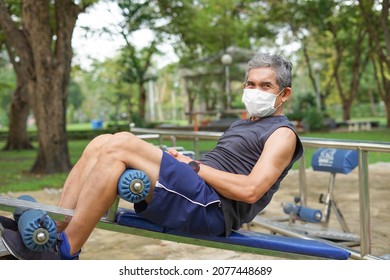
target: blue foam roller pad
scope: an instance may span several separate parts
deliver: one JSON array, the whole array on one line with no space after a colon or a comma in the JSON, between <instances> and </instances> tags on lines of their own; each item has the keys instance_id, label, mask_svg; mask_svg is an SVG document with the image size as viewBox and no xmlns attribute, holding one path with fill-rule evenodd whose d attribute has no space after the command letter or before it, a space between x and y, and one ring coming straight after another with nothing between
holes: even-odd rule
<instances>
[{"instance_id":1,"label":"blue foam roller pad","mask_svg":"<svg viewBox=\"0 0 390 280\"><path fill-rule=\"evenodd\" d=\"M288 215L297 215L299 210L299 207L298 206L291 203L283 203L282 205L284 213Z\"/></svg>"},{"instance_id":2,"label":"blue foam roller pad","mask_svg":"<svg viewBox=\"0 0 390 280\"><path fill-rule=\"evenodd\" d=\"M283 210L285 214L296 216L300 218L302 220L307 222L316 223L321 222L322 218L322 213L320 210L307 207L304 207L299 205L295 205L291 203L283 203Z\"/></svg>"},{"instance_id":3,"label":"blue foam roller pad","mask_svg":"<svg viewBox=\"0 0 390 280\"><path fill-rule=\"evenodd\" d=\"M125 200L133 203L137 203L145 199L148 194L150 190L150 181L147 175L142 171L134 169L126 169L119 179L117 188L118 190L118 194L121 198ZM132 191L130 186L136 181L142 184L144 189L139 193L135 193Z\"/></svg>"},{"instance_id":4,"label":"blue foam roller pad","mask_svg":"<svg viewBox=\"0 0 390 280\"><path fill-rule=\"evenodd\" d=\"M165 234L187 237L192 239L196 239L208 241L242 246L261 249L266 249L284 252L322 257L322 258L341 259L348 259L351 254L349 251L326 243L315 240L311 240L301 239L262 233L258 232L253 232L241 230L234 232L228 237L222 236L216 236L192 235L165 228L154 224L139 216L132 211L127 209L119 209L117 216L117 223L121 225L132 227Z\"/></svg>"},{"instance_id":5,"label":"blue foam roller pad","mask_svg":"<svg viewBox=\"0 0 390 280\"><path fill-rule=\"evenodd\" d=\"M312 157L312 164L313 170L317 171L321 171L333 173L338 173L347 174L351 172L358 164L358 152L355 150L349 150L329 148L321 148L314 153Z\"/></svg>"},{"instance_id":6,"label":"blue foam roller pad","mask_svg":"<svg viewBox=\"0 0 390 280\"><path fill-rule=\"evenodd\" d=\"M301 219L308 222L316 223L321 222L322 217L322 213L320 210L306 207L300 207L298 214Z\"/></svg>"},{"instance_id":7,"label":"blue foam roller pad","mask_svg":"<svg viewBox=\"0 0 390 280\"><path fill-rule=\"evenodd\" d=\"M15 222L18 223L19 217L29 208L19 207L14 210L13 214ZM29 195L22 195L17 198L19 199L32 202L36 202L35 198Z\"/></svg>"},{"instance_id":8,"label":"blue foam roller pad","mask_svg":"<svg viewBox=\"0 0 390 280\"><path fill-rule=\"evenodd\" d=\"M18 228L21 236L24 243L30 250L37 251L42 251L47 250L54 247L57 237L57 228L55 222L49 217L45 211L36 209L29 209L22 214L19 219L18 224Z\"/></svg>"}]
</instances>

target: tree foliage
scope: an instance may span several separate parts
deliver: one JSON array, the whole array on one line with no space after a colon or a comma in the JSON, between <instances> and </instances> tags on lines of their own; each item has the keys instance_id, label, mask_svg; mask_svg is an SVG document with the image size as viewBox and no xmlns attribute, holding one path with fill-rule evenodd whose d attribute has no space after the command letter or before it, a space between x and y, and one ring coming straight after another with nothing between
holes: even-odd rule
<instances>
[{"instance_id":1,"label":"tree foliage","mask_svg":"<svg viewBox=\"0 0 390 280\"><path fill-rule=\"evenodd\" d=\"M376 1L372 0L359 0L359 6L364 19L365 27L368 33L370 48L369 54L373 67L376 87L378 92L386 107L387 117L387 127L390 127L390 19L389 14L390 4L389 0ZM378 32L379 29L383 32Z\"/></svg>"},{"instance_id":2,"label":"tree foliage","mask_svg":"<svg viewBox=\"0 0 390 280\"><path fill-rule=\"evenodd\" d=\"M163 30L167 33L178 38L175 47L176 52L181 59L186 60L192 60L212 54L218 53L232 46L248 49L252 47L253 43L264 37L268 37L274 34L272 30L265 24L269 19L267 12L261 1L214 0L194 1L189 0L179 1L158 0L162 15L166 18L168 22Z\"/></svg>"},{"instance_id":3,"label":"tree foliage","mask_svg":"<svg viewBox=\"0 0 390 280\"><path fill-rule=\"evenodd\" d=\"M114 109L107 109L108 114L114 116L126 108L129 116L136 113L144 119L146 96L145 82L159 75L153 60L159 53L160 43L170 42L180 60L177 69L200 69L206 73L187 80L186 89L190 102L189 109L194 108L196 100L201 101L206 109L214 109L220 101L218 95L224 91L224 70L220 60L221 54L233 47L251 52L268 51L283 53L294 62L294 95L309 93L319 98L320 109L324 112L330 112L327 106L337 103L343 106L343 119L350 119L353 104L360 101L371 102L382 100L387 110L387 124L390 125L390 61L389 0L357 0L353 1L325 0L308 1L296 0L201 0L154 0L150 1L136 0L117 0L124 20L112 32L120 34L126 43L118 59L99 65L110 70L98 72L103 81L113 83L104 94L102 86L95 88L95 93L102 97L99 101ZM0 40L8 51L17 79L12 101L32 108L39 127L40 147L36 170L46 170L40 163L45 161L54 166L60 161L67 162L67 147L61 139L66 139L64 118L67 107L68 92L78 92L67 88L70 80L68 75L72 53L70 48L71 32L78 14L95 1L0 0ZM155 37L141 47L134 40L133 33L151 29ZM236 61L230 67L232 79L240 80L242 76L242 61ZM169 75L172 84L177 83L178 75ZM293 43L300 46L292 53L289 49ZM10 114L10 120L14 115L20 119L27 114ZM47 159L47 153L53 154L56 159ZM48 121L57 120L52 126ZM87 87L78 81L82 89ZM177 90L174 85L165 86ZM90 102L90 97L86 95L86 102ZM89 114L90 108L82 108ZM57 170L64 170L68 168L63 166ZM96 80L88 76L91 83ZM14 123L9 127L19 127Z\"/></svg>"},{"instance_id":4,"label":"tree foliage","mask_svg":"<svg viewBox=\"0 0 390 280\"><path fill-rule=\"evenodd\" d=\"M26 108L31 107L37 124L39 143L37 157L31 171L35 173L52 173L69 171L71 167L68 150L66 132L66 121L65 117L67 101L67 87L69 83L72 54L71 38L78 15L84 11L93 1L60 1L40 0L8 1L0 0L0 26L5 36L5 41L8 47L8 54L15 63L14 65L18 82L17 93L13 96L23 98L24 108L18 111L26 114ZM26 124L22 117L22 123L19 127ZM19 15L13 7L18 7ZM11 124L10 128L19 126ZM21 132L26 130L21 128Z\"/></svg>"}]
</instances>

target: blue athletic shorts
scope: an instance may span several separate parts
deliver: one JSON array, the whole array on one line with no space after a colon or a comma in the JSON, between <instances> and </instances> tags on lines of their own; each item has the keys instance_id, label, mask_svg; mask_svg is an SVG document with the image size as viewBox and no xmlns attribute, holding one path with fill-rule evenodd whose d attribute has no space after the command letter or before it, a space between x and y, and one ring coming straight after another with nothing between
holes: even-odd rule
<instances>
[{"instance_id":1,"label":"blue athletic shorts","mask_svg":"<svg viewBox=\"0 0 390 280\"><path fill-rule=\"evenodd\" d=\"M159 179L156 184L152 199L147 206L143 209L138 205L134 205L138 215L158 225L183 232L194 234L209 235L214 236L224 234L225 230L224 216L222 211L220 198L216 191L206 184L204 180L193 171L188 165L179 161L166 152L163 153L160 169Z\"/></svg>"}]
</instances>

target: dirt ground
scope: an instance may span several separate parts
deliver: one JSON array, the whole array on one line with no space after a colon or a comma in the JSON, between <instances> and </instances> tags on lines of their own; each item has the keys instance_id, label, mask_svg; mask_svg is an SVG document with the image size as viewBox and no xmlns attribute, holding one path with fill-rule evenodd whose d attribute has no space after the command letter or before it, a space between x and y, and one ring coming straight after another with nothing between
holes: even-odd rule
<instances>
[{"instance_id":1,"label":"dirt ground","mask_svg":"<svg viewBox=\"0 0 390 280\"><path fill-rule=\"evenodd\" d=\"M91 260L201 260L268 259L276 259L272 257L228 251L219 249L207 248L141 237L98 229L95 229L82 250L81 259ZM390 254L390 163L379 163L369 166L369 184L371 228L371 254L377 256L382 256ZM360 231L359 222L359 205L358 168L347 175L337 174L336 178L334 195L338 206L342 212L352 233L359 235ZM268 218L280 217L284 215L281 206L281 202L293 202L293 197L299 194L299 180L298 171L291 171L284 180L279 191L275 195L273 201L260 216ZM318 203L320 194L327 192L330 177L329 173L315 171L307 169L306 176L308 191L308 206L323 209L323 205ZM33 196L40 202L55 205L59 199L61 190L46 189L42 191L27 193ZM331 213L330 228L337 230L341 230L334 213ZM255 225L251 225L251 229L266 232L266 230ZM9 193L5 196L16 197L21 193ZM2 215L10 213L0 213ZM353 248L359 250L359 247Z\"/></svg>"}]
</instances>

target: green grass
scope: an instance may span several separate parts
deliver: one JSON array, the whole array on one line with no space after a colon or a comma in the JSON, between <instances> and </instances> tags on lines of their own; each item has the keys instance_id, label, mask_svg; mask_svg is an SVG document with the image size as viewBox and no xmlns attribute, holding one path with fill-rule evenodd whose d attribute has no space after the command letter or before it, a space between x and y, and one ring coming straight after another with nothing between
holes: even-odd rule
<instances>
[{"instance_id":1,"label":"green grass","mask_svg":"<svg viewBox=\"0 0 390 280\"><path fill-rule=\"evenodd\" d=\"M0 193L5 193L11 191L26 191L37 190L45 188L61 188L66 178L67 174L57 174L41 176L35 175L28 172L35 160L36 150L22 151L4 151L0 150ZM341 132L307 133L299 135L302 137L308 137L334 139L360 141L369 141L390 142L390 129L381 129L367 132ZM74 164L80 156L83 150L88 143L88 140L75 140L69 142L69 147L71 158L71 162ZM372 164L378 162L390 162L390 153L381 153L369 152L369 163ZM211 150L215 145L217 141L200 141L199 146L201 153ZM194 150L193 140L179 140L175 145L184 147L188 150ZM310 167L311 157L315 149L305 149L305 159L306 167ZM0 147L3 147L5 143L0 141ZM165 144L169 145L172 144L168 142ZM298 168L295 164L293 168Z\"/></svg>"},{"instance_id":2,"label":"green grass","mask_svg":"<svg viewBox=\"0 0 390 280\"><path fill-rule=\"evenodd\" d=\"M337 139L350 140L359 141L371 141L390 142L390 129L376 129L369 131L349 132L345 131L336 132L338 131L330 132L319 132L303 133L299 135L302 137L311 137L318 138Z\"/></svg>"},{"instance_id":3,"label":"green grass","mask_svg":"<svg viewBox=\"0 0 390 280\"><path fill-rule=\"evenodd\" d=\"M0 193L3 193L11 191L28 191L39 190L45 188L61 188L66 178L67 174L63 173L59 174L45 175L36 175L29 172L35 160L36 154L36 150L20 151L4 151L0 150ZM71 162L75 163L80 156L88 141L85 140L69 141L69 147L71 155ZM4 143L0 142L0 147L4 146Z\"/></svg>"}]
</instances>

